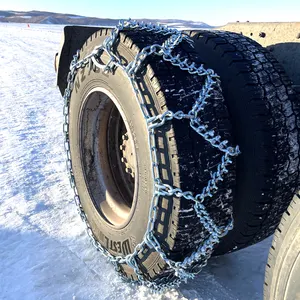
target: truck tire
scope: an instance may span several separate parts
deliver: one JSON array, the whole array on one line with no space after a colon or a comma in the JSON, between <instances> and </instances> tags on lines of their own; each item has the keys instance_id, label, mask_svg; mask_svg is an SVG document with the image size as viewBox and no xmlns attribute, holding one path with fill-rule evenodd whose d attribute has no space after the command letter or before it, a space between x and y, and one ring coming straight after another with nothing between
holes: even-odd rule
<instances>
[{"instance_id":1,"label":"truck tire","mask_svg":"<svg viewBox=\"0 0 300 300\"><path fill-rule=\"evenodd\" d=\"M241 144L242 153L237 170L239 184L248 189L242 190L236 183L234 162L228 175L219 187L218 193L204 203L213 220L219 225L226 225L230 217L232 205L234 210L236 231L242 234L228 240L219 253L224 253L235 248L244 247L266 236L273 231L267 227L275 226L298 180L298 170L290 172L290 165L298 164L291 142L298 146L298 133L290 122L295 119L291 104L294 98L288 82L280 68L264 50L236 34L234 42L252 46L251 51L267 60L267 73L278 74L272 91L269 82L253 82L252 75L246 76L250 62L254 67L255 62L245 58L241 64L233 62L234 67L228 67L228 59L219 54L214 44L207 43L200 47L200 37L197 41L194 51L186 42L175 51L199 64L204 63L206 67L213 67L212 60L228 72L221 74L223 92L216 88L213 92L213 102L209 102L202 117L204 122L232 145ZM136 244L141 242L147 226L149 207L153 190L146 126L128 80L120 70L107 74L96 68L85 67L77 73L70 102L70 123L69 130L72 167L78 193L91 228L98 241L114 255L125 255L132 252ZM221 159L221 153L213 148L193 131L186 120L172 120L158 130L158 141L159 160L163 182L182 189L200 193ZM152 56L147 58L144 70L138 79L152 114L158 114L167 110L178 111L188 111L195 100L195 92L203 83L200 77L191 75L167 63L162 63L159 57ZM164 197L159 200L158 220L155 225L157 237L168 257L174 260L180 260L189 255L207 238L208 234L201 225L193 209L193 203L182 198ZM163 42L166 38L159 35L127 31L121 34L116 50L125 62L129 62L146 45ZM174 279L173 274L155 251L147 248L138 258L138 265L148 280ZM110 34L110 30L102 29L90 37L81 50L80 58L88 54ZM122 273L132 279L137 280L131 267L122 264ZM251 216L255 221L255 233L244 239L245 227L252 230ZM239 57L243 51L238 48L229 55ZM283 196L271 198L277 188ZM195 264L192 271L198 271L199 265ZM272 100L281 108L273 108ZM293 173L290 178L285 176L287 172ZM219 35L223 38L222 33L215 33L215 39ZM277 97L277 90L284 96ZM262 75L262 71L256 70L256 74ZM266 193L266 198L261 195L262 191ZM293 158L293 164L286 165ZM107 58L103 56L103 61L107 62ZM288 192L285 185L289 185Z\"/></svg>"},{"instance_id":2,"label":"truck tire","mask_svg":"<svg viewBox=\"0 0 300 300\"><path fill-rule=\"evenodd\" d=\"M300 100L292 88L292 84L283 69L270 52L251 39L235 33L227 32L198 31L189 33L195 42L195 50L200 53L206 67L212 68L220 76L223 93L233 127L234 143L239 144L242 154L236 160L236 193L234 199L234 228L222 240L215 252L216 255L222 254L243 248L258 242L272 234L275 230L283 214L293 197L299 184L299 115Z\"/></svg>"},{"instance_id":3,"label":"truck tire","mask_svg":"<svg viewBox=\"0 0 300 300\"><path fill-rule=\"evenodd\" d=\"M269 253L268 262L266 268L264 290L264 300L295 300L300 299L300 287L299 283L300 275L300 202L299 191L294 197L289 207L283 215L280 223L275 232L271 248Z\"/></svg>"},{"instance_id":4,"label":"truck tire","mask_svg":"<svg viewBox=\"0 0 300 300\"><path fill-rule=\"evenodd\" d=\"M104 247L114 255L126 255L133 252L135 246L142 241L147 227L150 204L153 192L153 184L146 123L128 80L120 69L107 74L94 66L90 69L88 66L78 71L76 75L70 101L69 116L69 132L72 168L78 193L89 223L96 238ZM157 143L162 182L195 193L201 193L217 166L221 162L222 152L214 148L191 128L188 120L178 120L174 119L157 129ZM146 98L151 114L159 114L167 110L189 112L197 96L196 92L203 84L203 79L173 66L169 63L161 63L161 58L157 56L150 56L139 80ZM193 208L194 202L174 197L161 197L159 201L158 219L155 225L156 235L168 257L177 261L190 254L208 237ZM204 202L214 221L220 226L227 225L231 218L232 192L235 185L235 169L233 164L224 181L218 184L218 192L211 198ZM221 92L216 86L213 92L214 101L207 104L202 119L209 128L213 129L231 144L231 125ZM144 46L164 42L165 36L128 31L120 34L120 39L116 51L124 61L132 61L134 57ZM147 248L138 259L139 268L150 281L168 276L172 282L173 273L168 270L163 260L153 249ZM110 34L110 30L103 29L91 36L81 49L80 58L85 57ZM187 44L178 49L181 55L189 55L195 62L199 61L197 53ZM135 281L136 277L131 268L124 264L121 272ZM105 63L107 58L104 54L101 58ZM194 271L198 268L193 265Z\"/></svg>"}]
</instances>

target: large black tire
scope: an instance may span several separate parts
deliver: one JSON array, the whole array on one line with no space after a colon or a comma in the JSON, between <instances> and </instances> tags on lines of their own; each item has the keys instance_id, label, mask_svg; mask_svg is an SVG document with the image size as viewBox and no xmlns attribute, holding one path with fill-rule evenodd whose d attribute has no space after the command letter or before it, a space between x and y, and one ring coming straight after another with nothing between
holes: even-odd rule
<instances>
[{"instance_id":1,"label":"large black tire","mask_svg":"<svg viewBox=\"0 0 300 300\"><path fill-rule=\"evenodd\" d=\"M113 254L124 255L132 252L136 244L142 241L148 221L149 208L153 190L146 124L128 80L119 68L114 74L105 74L96 67L92 70L87 67L77 73L70 103L70 145L73 170L77 189L85 212L94 234L101 244ZM200 193L210 178L210 172L216 171L217 164L221 162L222 153L214 148L190 128L188 120L173 120L157 130L157 137L161 175L163 182L182 189ZM191 75L168 63L161 63L161 57L150 56L139 80L147 99L148 107L152 114L158 114L169 109L175 112L179 110L190 111L198 93L192 92L201 88L204 79L197 76ZM193 209L193 202L174 197L161 197L159 202L158 219L156 225L157 237L168 256L175 260L181 260L185 256L191 254L208 235L200 223ZM120 210L126 210L126 203L119 203L118 189L113 182L114 175L109 163L114 151L108 151L100 145L106 145L109 139L108 129L112 126L117 110L121 113L135 153L136 160L135 177L135 190L131 209L127 222L117 224L118 218L105 207L117 203ZM227 225L230 215L233 189L235 185L234 163L231 171L220 185L217 194L204 202L212 217L218 225ZM202 119L208 127L213 129L231 143L231 127L221 91L216 88L213 94L214 101L207 104ZM131 61L143 46L155 43L163 43L165 36L131 32L121 34L119 43L116 50L125 61ZM172 276L159 256L153 250L145 249L138 262L143 273L150 279L159 277L164 273ZM109 35L111 31L103 29L95 33L85 44L80 53L81 58L88 54ZM189 55L194 61L199 62L198 54L187 43L184 48L177 50L184 56ZM132 279L136 279L132 269L124 265L123 273ZM91 93L96 88L102 88L102 94ZM195 271L198 266L193 266Z\"/></svg>"},{"instance_id":2,"label":"large black tire","mask_svg":"<svg viewBox=\"0 0 300 300\"><path fill-rule=\"evenodd\" d=\"M224 100L220 90L215 90L213 100L206 106L203 118L204 122L232 144L240 144L242 153L237 163L238 181L236 186L234 164L215 196L204 203L217 225L226 225L230 216L230 209L233 203L235 222L234 233L221 244L218 253L223 253L252 244L272 233L298 182L298 152L291 146L298 145L298 134L294 110L298 110L290 83L269 53L250 40L235 34L203 32L194 36L197 47L193 50L188 44L184 44L176 51L199 64L203 63L221 75ZM113 254L128 254L142 239L146 229L153 187L145 122L128 81L118 68L113 74L105 74L99 70L86 67L76 75L70 106L70 140L72 163L77 189L92 229L97 239ZM200 193L219 162L222 154L213 148L193 131L186 120L173 120L157 130L159 158L163 182L182 189ZM145 70L140 77L139 81L152 114L158 114L169 109L173 111L181 110L188 111L195 100L195 91L203 84L203 80L167 63L161 63L161 58L152 56L147 59ZM155 225L157 236L164 250L171 259L180 260L194 251L208 235L201 225L194 211L192 202L174 197L165 197L159 200L158 220ZM117 222L121 217L110 217L106 207L120 203L120 191L114 185L111 155L104 146L107 141L107 131L118 110L121 114L135 154L135 190L127 222ZM136 32L127 32L121 34L116 50L125 62L131 60L146 45L163 42L166 37ZM153 250L145 249L137 261L142 271L150 280L166 276L173 277L163 261ZM88 54L110 34L109 30L104 29L97 32L86 42L81 51L81 58ZM123 265L123 273L133 279L137 279L131 268ZM128 203L121 202L119 210L128 212ZM258 58L253 59L242 52L246 49ZM95 88L102 88L102 93L93 93ZM225 48L220 53L218 44ZM265 70L260 70L260 65L266 65ZM110 224L115 220L118 226Z\"/></svg>"},{"instance_id":3,"label":"large black tire","mask_svg":"<svg viewBox=\"0 0 300 300\"><path fill-rule=\"evenodd\" d=\"M264 300L295 300L300 299L300 202L299 191L294 197L290 205L284 214L278 227L275 232L271 248L269 253L268 262L266 267L264 291Z\"/></svg>"},{"instance_id":4,"label":"large black tire","mask_svg":"<svg viewBox=\"0 0 300 300\"><path fill-rule=\"evenodd\" d=\"M195 42L195 50L199 52L205 66L212 68L221 78L221 84L225 100L233 127L234 143L239 144L242 154L237 158L236 191L234 202L234 228L221 242L214 254L222 254L249 246L265 238L273 233L292 198L299 184L299 110L300 100L291 86L291 82L283 69L270 52L251 39L235 33L225 32L198 31L189 33Z\"/></svg>"}]
</instances>

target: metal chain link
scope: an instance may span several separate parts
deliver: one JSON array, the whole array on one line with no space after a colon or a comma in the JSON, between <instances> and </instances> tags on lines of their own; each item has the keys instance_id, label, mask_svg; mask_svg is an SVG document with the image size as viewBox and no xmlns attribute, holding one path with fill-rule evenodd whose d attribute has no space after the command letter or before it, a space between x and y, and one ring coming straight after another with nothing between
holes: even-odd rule
<instances>
[{"instance_id":1,"label":"metal chain link","mask_svg":"<svg viewBox=\"0 0 300 300\"><path fill-rule=\"evenodd\" d=\"M138 282L158 291L164 290L179 285L181 281L195 276L190 267L200 261L199 271L205 266L213 251L214 247L227 232L233 228L232 211L229 225L218 227L210 217L203 203L207 197L212 197L218 189L217 185L228 171L227 167L232 163L232 158L240 154L238 146L234 147L227 146L228 141L222 141L220 136L216 135L214 131L208 129L201 119L199 113L204 110L207 100L211 98L211 92L219 85L218 76L210 69L205 69L203 65L198 67L193 63L189 63L187 59L182 59L179 54L175 56L171 53L175 47L184 40L193 46L192 40L186 35L178 30L159 25L141 23L130 20L121 20L117 26L111 31L111 35L105 39L102 45L98 46L88 55L79 61L80 51L74 55L67 78L67 86L64 93L64 120L63 129L65 137L64 144L67 155L67 168L69 172L70 183L75 195L74 199L80 216L84 223L94 246L99 251L112 263L124 280L130 280L122 272L121 264L126 264L132 268L137 276ZM124 257L113 255L98 242L88 222L87 217L84 211L76 188L71 159L69 132L69 112L70 100L76 74L78 70L87 66L93 64L107 72L111 72L116 68L122 69L128 78L145 119L149 134L148 138L152 168L153 187L154 193L152 198L147 229L142 242L137 245L132 253ZM211 178L201 193L195 195L191 192L182 190L163 183L160 177L157 149L155 135L156 129L172 119L187 119L194 130L214 147L224 153L216 171L211 174ZM156 116L151 116L149 112L142 92L138 85L136 75L141 68L146 57L154 54L162 57L164 61L168 62L191 74L205 77L205 81L191 110L187 114L182 111L173 112L169 110ZM208 238L188 257L181 262L174 261L168 258L155 235L155 223L157 216L159 198L163 196L182 197L189 201L194 201L194 209L201 223L209 234ZM168 36L162 45L156 44L143 48L135 57L133 61L124 66L119 57L115 54L113 48L122 29L140 30ZM147 280L141 271L136 258L144 250L146 245L157 252L174 273L177 278L169 282L156 282ZM98 60L104 51L108 54L109 60L108 64L103 64Z\"/></svg>"}]
</instances>

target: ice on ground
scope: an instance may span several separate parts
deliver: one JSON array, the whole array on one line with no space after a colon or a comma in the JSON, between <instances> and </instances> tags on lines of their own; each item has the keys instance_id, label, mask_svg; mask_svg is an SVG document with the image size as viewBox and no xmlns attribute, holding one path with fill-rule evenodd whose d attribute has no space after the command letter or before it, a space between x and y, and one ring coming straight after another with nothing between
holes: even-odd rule
<instances>
[{"instance_id":1,"label":"ice on ground","mask_svg":"<svg viewBox=\"0 0 300 300\"><path fill-rule=\"evenodd\" d=\"M62 127L62 113L63 101L55 85L54 54L58 50L63 26L47 25L33 25L29 28L24 24L0 24L0 205L0 299L5 300L67 299L86 300L98 299L103 300L142 299L179 300L188 299L197 300L220 299L225 300L252 299L262 299L264 271L270 240L239 252L212 259L202 273L193 281L163 295L151 295L147 289L134 287L122 283L115 274L112 266L93 248L84 232L84 228L74 206L65 170Z\"/></svg>"}]
</instances>

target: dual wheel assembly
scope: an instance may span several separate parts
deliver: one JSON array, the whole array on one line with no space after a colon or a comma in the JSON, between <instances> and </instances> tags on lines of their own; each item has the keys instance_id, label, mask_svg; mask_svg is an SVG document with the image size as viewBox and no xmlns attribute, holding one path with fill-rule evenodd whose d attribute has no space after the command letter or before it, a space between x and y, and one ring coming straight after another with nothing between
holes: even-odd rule
<instances>
[{"instance_id":1,"label":"dual wheel assembly","mask_svg":"<svg viewBox=\"0 0 300 300\"><path fill-rule=\"evenodd\" d=\"M199 92L207 83L202 77L163 59L162 55L147 55L136 74L136 80L150 118L169 112L183 112L185 117L164 119L161 125L154 129L156 164L161 185L174 191L157 194L155 178L153 174L153 148L149 142L149 126L137 97L137 92L124 69L116 66L108 70L91 60L79 68L73 75L72 89L68 101L68 125L67 140L70 152L70 169L76 188L76 198L94 242L100 250L109 256L122 276L130 280L152 283L156 286L173 283L180 277L176 269L176 262L183 263L188 257L193 257L192 262L184 264L187 275L198 273L205 264L210 255L220 255L250 246L273 234L284 212L293 198L299 183L299 101L289 79L280 65L269 52L251 39L235 33L212 31L188 31L172 51L187 63L213 70L218 75L217 84L210 87L210 96L197 116L203 127L210 130L229 146L239 146L240 154L232 158L222 179L218 180L214 192L201 199L200 207L205 208L205 217L195 209L195 199L182 196L184 191L193 191L189 195L201 195L216 172L224 154L208 139L192 128L187 114L192 110L199 96ZM120 31L111 49L123 66L128 66L144 48L150 45L162 45L171 35L133 29ZM100 29L86 41L79 53L79 60L86 57L114 33L112 29ZM213 224L219 228L225 228L233 218L233 228L219 236L212 249L204 248L213 231L209 225ZM151 223L156 246L144 240ZM111 56L103 50L100 61L104 65L110 62ZM156 199L155 218L151 218L152 198ZM127 257L135 252L134 262L115 258Z\"/></svg>"}]
</instances>

